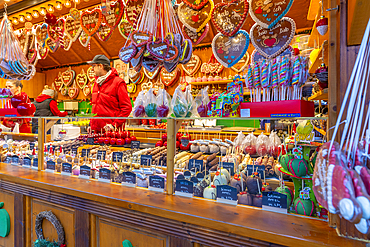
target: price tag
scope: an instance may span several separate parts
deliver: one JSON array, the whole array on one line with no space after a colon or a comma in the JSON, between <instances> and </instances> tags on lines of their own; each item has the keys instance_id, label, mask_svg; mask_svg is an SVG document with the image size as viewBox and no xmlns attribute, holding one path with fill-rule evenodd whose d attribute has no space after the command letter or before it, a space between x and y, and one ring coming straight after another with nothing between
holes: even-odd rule
<instances>
[{"instance_id":1,"label":"price tag","mask_svg":"<svg viewBox=\"0 0 370 247\"><path fill-rule=\"evenodd\" d=\"M131 141L131 149L139 149L140 147L140 141Z\"/></svg>"},{"instance_id":2,"label":"price tag","mask_svg":"<svg viewBox=\"0 0 370 247\"><path fill-rule=\"evenodd\" d=\"M149 190L161 192L164 192L165 183L165 179L159 176L155 175L151 176L149 176L149 187L148 185Z\"/></svg>"},{"instance_id":3,"label":"price tag","mask_svg":"<svg viewBox=\"0 0 370 247\"><path fill-rule=\"evenodd\" d=\"M105 168L100 168L99 171L99 176L98 181L103 182L110 183L111 181L111 171L109 169Z\"/></svg>"},{"instance_id":4,"label":"price tag","mask_svg":"<svg viewBox=\"0 0 370 247\"><path fill-rule=\"evenodd\" d=\"M81 157L88 157L90 152L90 149L82 149Z\"/></svg>"},{"instance_id":5,"label":"price tag","mask_svg":"<svg viewBox=\"0 0 370 247\"><path fill-rule=\"evenodd\" d=\"M74 147L73 149L72 147L71 154L77 156L77 152L78 148L77 147Z\"/></svg>"},{"instance_id":6,"label":"price tag","mask_svg":"<svg viewBox=\"0 0 370 247\"><path fill-rule=\"evenodd\" d=\"M91 168L89 166L85 165L81 166L80 167L80 171L79 178L86 179L90 179L91 173Z\"/></svg>"},{"instance_id":7,"label":"price tag","mask_svg":"<svg viewBox=\"0 0 370 247\"><path fill-rule=\"evenodd\" d=\"M264 177L265 165L247 165L247 167L248 175L251 176L254 172L258 172L259 173L259 177L262 179L264 179Z\"/></svg>"},{"instance_id":8,"label":"price tag","mask_svg":"<svg viewBox=\"0 0 370 247\"><path fill-rule=\"evenodd\" d=\"M98 150L97 155L97 159L100 160L105 160L106 155L106 151L100 150Z\"/></svg>"},{"instance_id":9,"label":"price tag","mask_svg":"<svg viewBox=\"0 0 370 247\"><path fill-rule=\"evenodd\" d=\"M203 160L189 159L189 165L188 169L191 170L194 168L195 170L195 167L197 171L202 171L203 169Z\"/></svg>"},{"instance_id":10,"label":"price tag","mask_svg":"<svg viewBox=\"0 0 370 247\"><path fill-rule=\"evenodd\" d=\"M219 166L222 167L228 171L229 171L230 175L233 176L234 176L235 172L234 174L234 163L228 162L221 162L220 161Z\"/></svg>"},{"instance_id":11,"label":"price tag","mask_svg":"<svg viewBox=\"0 0 370 247\"><path fill-rule=\"evenodd\" d=\"M87 144L90 145L94 145L94 138L87 138Z\"/></svg>"},{"instance_id":12,"label":"price tag","mask_svg":"<svg viewBox=\"0 0 370 247\"><path fill-rule=\"evenodd\" d=\"M19 160L19 156L15 155L14 154L11 158L11 165L14 165L19 166L20 164Z\"/></svg>"},{"instance_id":13,"label":"price tag","mask_svg":"<svg viewBox=\"0 0 370 247\"><path fill-rule=\"evenodd\" d=\"M10 164L12 163L12 157L11 156L7 156L5 160L5 163Z\"/></svg>"},{"instance_id":14,"label":"price tag","mask_svg":"<svg viewBox=\"0 0 370 247\"><path fill-rule=\"evenodd\" d=\"M122 174L123 176L122 183L120 184L131 187L136 187L136 174L132 172L124 172Z\"/></svg>"},{"instance_id":15,"label":"price tag","mask_svg":"<svg viewBox=\"0 0 370 247\"><path fill-rule=\"evenodd\" d=\"M283 213L287 213L287 195L279 193L275 191L270 191L272 192L262 192L262 208L263 210L274 211Z\"/></svg>"},{"instance_id":16,"label":"price tag","mask_svg":"<svg viewBox=\"0 0 370 247\"><path fill-rule=\"evenodd\" d=\"M217 202L219 202L233 205L237 205L237 188L227 185L218 185L216 186Z\"/></svg>"},{"instance_id":17,"label":"price tag","mask_svg":"<svg viewBox=\"0 0 370 247\"><path fill-rule=\"evenodd\" d=\"M47 160L46 169L45 171L48 172L54 173L55 171L55 162L50 160L48 162Z\"/></svg>"},{"instance_id":18,"label":"price tag","mask_svg":"<svg viewBox=\"0 0 370 247\"><path fill-rule=\"evenodd\" d=\"M30 150L33 150L35 146L35 143L34 142L30 142L29 144L30 146Z\"/></svg>"},{"instance_id":19,"label":"price tag","mask_svg":"<svg viewBox=\"0 0 370 247\"><path fill-rule=\"evenodd\" d=\"M72 164L68 163L63 163L62 165L62 169L61 174L64 175L71 176L72 172Z\"/></svg>"},{"instance_id":20,"label":"price tag","mask_svg":"<svg viewBox=\"0 0 370 247\"><path fill-rule=\"evenodd\" d=\"M122 162L123 157L123 153L121 152L113 152L112 156L113 162Z\"/></svg>"},{"instance_id":21,"label":"price tag","mask_svg":"<svg viewBox=\"0 0 370 247\"><path fill-rule=\"evenodd\" d=\"M38 170L38 158L34 158L33 161L32 165L32 169Z\"/></svg>"},{"instance_id":22,"label":"price tag","mask_svg":"<svg viewBox=\"0 0 370 247\"><path fill-rule=\"evenodd\" d=\"M152 155L141 155L141 166L150 166L152 162Z\"/></svg>"},{"instance_id":23,"label":"price tag","mask_svg":"<svg viewBox=\"0 0 370 247\"><path fill-rule=\"evenodd\" d=\"M32 163L30 158L28 157L24 157L23 160L23 167L31 168L29 167L31 167L31 163Z\"/></svg>"},{"instance_id":24,"label":"price tag","mask_svg":"<svg viewBox=\"0 0 370 247\"><path fill-rule=\"evenodd\" d=\"M178 195L188 197L193 197L193 182L186 180L181 180L177 179L176 182L175 195Z\"/></svg>"}]
</instances>

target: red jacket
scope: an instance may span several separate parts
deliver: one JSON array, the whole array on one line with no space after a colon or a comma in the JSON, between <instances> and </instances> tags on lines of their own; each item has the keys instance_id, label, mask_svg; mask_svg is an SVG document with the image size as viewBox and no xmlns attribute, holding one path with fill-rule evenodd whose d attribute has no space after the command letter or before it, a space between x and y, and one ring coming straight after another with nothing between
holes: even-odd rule
<instances>
[{"instance_id":1,"label":"red jacket","mask_svg":"<svg viewBox=\"0 0 370 247\"><path fill-rule=\"evenodd\" d=\"M68 115L68 113L66 112L60 112L57 106L57 102L55 100L51 100L49 104L50 109L54 116L64 117ZM35 100L36 102L40 102L39 103L51 98L51 96L43 94L40 94Z\"/></svg>"},{"instance_id":2,"label":"red jacket","mask_svg":"<svg viewBox=\"0 0 370 247\"><path fill-rule=\"evenodd\" d=\"M102 86L95 82L92 93L92 113L99 117L128 117L132 110L131 102L127 92L126 82L118 76L116 69L112 68L112 72L108 77L103 83ZM91 119L91 129L99 132L105 125L110 124L118 128L124 125L125 120L119 119Z\"/></svg>"}]
</instances>

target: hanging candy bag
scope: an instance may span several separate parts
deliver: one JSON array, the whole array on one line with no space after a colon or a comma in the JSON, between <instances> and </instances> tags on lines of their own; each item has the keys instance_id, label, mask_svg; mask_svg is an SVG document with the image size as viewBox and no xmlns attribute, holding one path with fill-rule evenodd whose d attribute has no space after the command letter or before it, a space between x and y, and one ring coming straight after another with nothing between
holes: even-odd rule
<instances>
[{"instance_id":1,"label":"hanging candy bag","mask_svg":"<svg viewBox=\"0 0 370 247\"><path fill-rule=\"evenodd\" d=\"M145 112L147 117L157 117L157 108L156 97L153 92L154 89L152 88L150 88L148 92L145 94L144 99L144 104Z\"/></svg>"},{"instance_id":2,"label":"hanging candy bag","mask_svg":"<svg viewBox=\"0 0 370 247\"><path fill-rule=\"evenodd\" d=\"M144 117L145 115L145 109L143 105L144 103L144 96L145 92L144 91L140 91L134 103L133 114L134 117Z\"/></svg>"},{"instance_id":3,"label":"hanging candy bag","mask_svg":"<svg viewBox=\"0 0 370 247\"><path fill-rule=\"evenodd\" d=\"M158 117L166 117L170 115L170 106L171 98L169 94L168 94L166 90L161 88L161 89L158 90L157 103L157 111Z\"/></svg>"}]
</instances>

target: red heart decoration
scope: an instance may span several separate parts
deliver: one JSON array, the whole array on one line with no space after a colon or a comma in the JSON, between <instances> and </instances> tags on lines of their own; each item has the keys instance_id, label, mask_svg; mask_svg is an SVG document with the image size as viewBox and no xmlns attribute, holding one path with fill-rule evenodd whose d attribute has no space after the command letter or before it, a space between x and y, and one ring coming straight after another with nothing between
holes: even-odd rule
<instances>
[{"instance_id":1,"label":"red heart decoration","mask_svg":"<svg viewBox=\"0 0 370 247\"><path fill-rule=\"evenodd\" d=\"M122 19L118 26L119 31L122 36L126 39L128 39L129 36L133 28L132 29L132 24L127 21L128 20Z\"/></svg>"},{"instance_id":2,"label":"red heart decoration","mask_svg":"<svg viewBox=\"0 0 370 247\"><path fill-rule=\"evenodd\" d=\"M249 4L247 0L233 0L229 2L222 2L217 4L214 9L212 15L212 22L217 30L223 34L227 36L231 36L235 35L238 30L242 27L247 18L248 13L249 9Z\"/></svg>"},{"instance_id":3,"label":"red heart decoration","mask_svg":"<svg viewBox=\"0 0 370 247\"><path fill-rule=\"evenodd\" d=\"M35 49L29 49L27 55L27 59L30 64L34 64L33 63L35 60L37 56L37 50Z\"/></svg>"},{"instance_id":4,"label":"red heart decoration","mask_svg":"<svg viewBox=\"0 0 370 247\"><path fill-rule=\"evenodd\" d=\"M62 38L64 34L64 25L65 21L64 18L59 18L55 25L48 25L47 29L48 37L55 42L59 41L61 36Z\"/></svg>"},{"instance_id":5,"label":"red heart decoration","mask_svg":"<svg viewBox=\"0 0 370 247\"><path fill-rule=\"evenodd\" d=\"M192 41L193 45L197 45L207 36L209 29L209 25L207 24L203 29L198 32L195 32L191 30L184 25L183 24L182 30L184 35L186 39L188 39Z\"/></svg>"},{"instance_id":6,"label":"red heart decoration","mask_svg":"<svg viewBox=\"0 0 370 247\"><path fill-rule=\"evenodd\" d=\"M86 98L87 97L91 95L91 85L89 84L85 86L82 90Z\"/></svg>"},{"instance_id":7,"label":"red heart decoration","mask_svg":"<svg viewBox=\"0 0 370 247\"><path fill-rule=\"evenodd\" d=\"M58 42L54 42L51 38L48 37L46 40L46 46L52 53L56 52L59 47L59 40Z\"/></svg>"},{"instance_id":8,"label":"red heart decoration","mask_svg":"<svg viewBox=\"0 0 370 247\"><path fill-rule=\"evenodd\" d=\"M72 87L68 89L68 96L72 99L78 98L77 97L79 93L79 91L78 87Z\"/></svg>"},{"instance_id":9,"label":"red heart decoration","mask_svg":"<svg viewBox=\"0 0 370 247\"><path fill-rule=\"evenodd\" d=\"M102 22L103 16L101 9L97 9L97 8L91 11L84 11L81 15L80 20L83 31L89 36L93 36L98 30Z\"/></svg>"},{"instance_id":10,"label":"red heart decoration","mask_svg":"<svg viewBox=\"0 0 370 247\"><path fill-rule=\"evenodd\" d=\"M118 0L114 2L111 2L110 5L111 10L110 14L104 15L105 22L111 29L115 29L120 22L122 18L123 14L124 6L124 2L123 4L122 0Z\"/></svg>"},{"instance_id":11,"label":"red heart decoration","mask_svg":"<svg viewBox=\"0 0 370 247\"><path fill-rule=\"evenodd\" d=\"M110 28L106 23L102 23L98 31L97 30L97 35L100 40L104 42L108 41L111 36L113 33L114 29Z\"/></svg>"},{"instance_id":12,"label":"red heart decoration","mask_svg":"<svg viewBox=\"0 0 370 247\"><path fill-rule=\"evenodd\" d=\"M80 23L80 19L77 19L77 20L69 16L69 17L66 18L65 23L65 32L68 37L74 42L78 39L82 31L82 28Z\"/></svg>"},{"instance_id":13,"label":"red heart decoration","mask_svg":"<svg viewBox=\"0 0 370 247\"><path fill-rule=\"evenodd\" d=\"M135 29L136 25L136 24L143 8L144 0L129 0L126 2L126 6L125 11L127 20L132 24Z\"/></svg>"},{"instance_id":14,"label":"red heart decoration","mask_svg":"<svg viewBox=\"0 0 370 247\"><path fill-rule=\"evenodd\" d=\"M166 39L163 41L159 39L158 41L152 42L147 43L147 49L151 55L158 59L162 61L164 60L168 52L169 48L169 46Z\"/></svg>"},{"instance_id":15,"label":"red heart decoration","mask_svg":"<svg viewBox=\"0 0 370 247\"><path fill-rule=\"evenodd\" d=\"M165 86L170 86L177 80L180 73L179 69L177 68L173 71L171 73L167 72L167 71L163 66L160 72L160 76L162 81Z\"/></svg>"},{"instance_id":16,"label":"red heart decoration","mask_svg":"<svg viewBox=\"0 0 370 247\"><path fill-rule=\"evenodd\" d=\"M202 9L209 1L210 0L200 0L196 1L192 0L192 1L187 0L183 0L184 3L188 6L193 9L198 10Z\"/></svg>"},{"instance_id":17,"label":"red heart decoration","mask_svg":"<svg viewBox=\"0 0 370 247\"><path fill-rule=\"evenodd\" d=\"M53 83L56 90L59 91L60 89L63 85L63 83L61 73L55 78Z\"/></svg>"}]
</instances>

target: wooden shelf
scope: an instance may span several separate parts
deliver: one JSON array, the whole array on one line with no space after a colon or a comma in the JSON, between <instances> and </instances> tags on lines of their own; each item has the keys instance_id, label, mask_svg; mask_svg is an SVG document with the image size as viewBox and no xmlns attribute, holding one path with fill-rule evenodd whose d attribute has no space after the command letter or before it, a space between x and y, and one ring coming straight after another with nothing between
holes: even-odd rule
<instances>
[{"instance_id":1,"label":"wooden shelf","mask_svg":"<svg viewBox=\"0 0 370 247\"><path fill-rule=\"evenodd\" d=\"M328 98L328 88L324 89L324 90L317 93L308 98L309 101L322 100L326 100L327 102Z\"/></svg>"}]
</instances>

